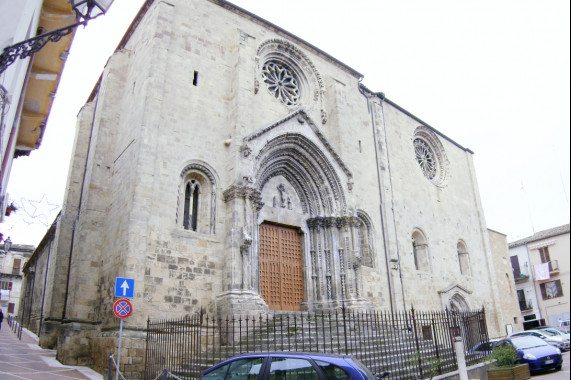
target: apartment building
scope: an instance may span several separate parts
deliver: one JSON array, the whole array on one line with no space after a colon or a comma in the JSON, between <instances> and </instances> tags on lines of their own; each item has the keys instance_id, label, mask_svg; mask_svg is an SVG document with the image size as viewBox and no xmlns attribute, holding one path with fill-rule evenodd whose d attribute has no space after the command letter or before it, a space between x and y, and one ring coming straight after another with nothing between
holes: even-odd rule
<instances>
[{"instance_id":1,"label":"apartment building","mask_svg":"<svg viewBox=\"0 0 571 380\"><path fill-rule=\"evenodd\" d=\"M509 244L510 257L520 308L524 322L524 328L528 329L543 325L558 325L560 320L569 320L569 309L570 279L569 275L570 263L570 245L569 241L570 225L566 224L558 227L538 232L533 235Z\"/></svg>"}]
</instances>

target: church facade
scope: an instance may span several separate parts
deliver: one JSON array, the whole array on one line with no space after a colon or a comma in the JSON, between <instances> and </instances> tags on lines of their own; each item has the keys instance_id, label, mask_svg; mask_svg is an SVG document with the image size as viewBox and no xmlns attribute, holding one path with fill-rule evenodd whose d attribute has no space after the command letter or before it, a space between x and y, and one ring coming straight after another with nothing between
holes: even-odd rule
<instances>
[{"instance_id":1,"label":"church facade","mask_svg":"<svg viewBox=\"0 0 571 380\"><path fill-rule=\"evenodd\" d=\"M113 314L115 278L134 278L133 314L125 320L123 345L143 349L146 320L185 316L201 311L219 315L258 314L276 311L328 311L345 307L360 310L397 310L486 309L490 336L499 336L504 322L496 317L501 304L471 152L390 100L360 84L364 76L314 46L228 2L211 0L174 0L167 2L148 0L107 65L88 103L80 113L65 202L49 247L51 253L43 271L47 279L42 309L31 306L30 319L44 321L39 344L58 348L59 359L71 364L106 365L106 356L116 344L118 319Z\"/></svg>"}]
</instances>

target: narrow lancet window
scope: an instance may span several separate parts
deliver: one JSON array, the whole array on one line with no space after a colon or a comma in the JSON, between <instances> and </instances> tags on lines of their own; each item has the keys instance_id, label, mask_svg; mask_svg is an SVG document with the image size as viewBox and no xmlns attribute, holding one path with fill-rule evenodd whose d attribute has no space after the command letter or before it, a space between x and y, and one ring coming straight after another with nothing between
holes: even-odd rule
<instances>
[{"instance_id":1,"label":"narrow lancet window","mask_svg":"<svg viewBox=\"0 0 571 380\"><path fill-rule=\"evenodd\" d=\"M183 225L184 229L195 231L197 230L198 221L199 199L200 185L196 180L192 180L187 183L185 190L184 213L184 218Z\"/></svg>"}]
</instances>

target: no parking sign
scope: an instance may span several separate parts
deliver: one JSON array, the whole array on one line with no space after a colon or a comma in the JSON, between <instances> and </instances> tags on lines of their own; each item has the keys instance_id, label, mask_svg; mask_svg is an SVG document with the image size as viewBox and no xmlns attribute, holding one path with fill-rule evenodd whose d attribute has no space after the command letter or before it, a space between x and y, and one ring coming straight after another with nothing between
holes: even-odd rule
<instances>
[{"instance_id":1,"label":"no parking sign","mask_svg":"<svg viewBox=\"0 0 571 380\"><path fill-rule=\"evenodd\" d=\"M131 303L126 299L119 299L114 303L113 307L113 311L116 316L120 318L126 318L130 316L132 312L133 309Z\"/></svg>"}]
</instances>

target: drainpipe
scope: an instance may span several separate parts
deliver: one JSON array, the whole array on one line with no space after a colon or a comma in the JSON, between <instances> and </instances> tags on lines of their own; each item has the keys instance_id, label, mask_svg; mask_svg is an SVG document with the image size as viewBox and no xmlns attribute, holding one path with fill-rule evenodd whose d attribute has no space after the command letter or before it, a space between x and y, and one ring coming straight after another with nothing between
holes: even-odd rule
<instances>
[{"instance_id":1,"label":"drainpipe","mask_svg":"<svg viewBox=\"0 0 571 380\"><path fill-rule=\"evenodd\" d=\"M383 209L383 200L381 178L379 161L378 144L374 115L371 106L369 97L362 91L361 82L363 78L360 78L359 83L359 90L364 97L366 98L368 111L371 115L373 138L375 149L375 153L379 194L380 205L379 206L381 227L382 231L383 243L387 275L387 279L389 290L389 297L391 313L394 319L394 306L392 282L390 273L389 256L387 245L388 241L385 228L385 223Z\"/></svg>"},{"instance_id":2,"label":"drainpipe","mask_svg":"<svg viewBox=\"0 0 571 380\"><path fill-rule=\"evenodd\" d=\"M393 191L391 171L390 158L388 154L388 139L387 141L387 168L389 175L389 180L391 192L391 206L393 221L394 231L395 235L396 251L397 255L399 276L401 285L401 289L403 304L403 310L406 310L406 303L404 287L403 282L401 265L400 260L400 247L398 239L398 235L396 227L396 223L394 209L394 196ZM383 129L386 137L388 135L386 131L386 126L384 114L384 106L385 94L381 92L377 94L381 100L381 110L383 117Z\"/></svg>"}]
</instances>

